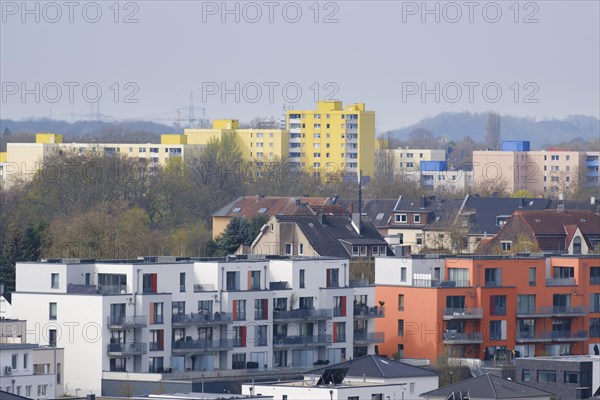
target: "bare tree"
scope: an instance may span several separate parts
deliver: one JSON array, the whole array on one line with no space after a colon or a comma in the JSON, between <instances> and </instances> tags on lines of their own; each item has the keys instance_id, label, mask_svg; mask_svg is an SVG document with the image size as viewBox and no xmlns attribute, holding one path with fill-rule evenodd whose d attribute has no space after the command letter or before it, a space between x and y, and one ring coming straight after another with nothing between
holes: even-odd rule
<instances>
[{"instance_id":1,"label":"bare tree","mask_svg":"<svg viewBox=\"0 0 600 400\"><path fill-rule=\"evenodd\" d=\"M485 144L489 150L498 150L500 146L501 129L500 126L500 115L491 111L488 115L487 128L485 138Z\"/></svg>"}]
</instances>

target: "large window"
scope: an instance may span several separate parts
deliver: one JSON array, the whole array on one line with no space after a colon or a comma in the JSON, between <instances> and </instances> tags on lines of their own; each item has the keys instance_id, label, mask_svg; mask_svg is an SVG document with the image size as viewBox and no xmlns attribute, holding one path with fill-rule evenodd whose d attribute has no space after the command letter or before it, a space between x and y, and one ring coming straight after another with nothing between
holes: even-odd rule
<instances>
[{"instance_id":1,"label":"large window","mask_svg":"<svg viewBox=\"0 0 600 400\"><path fill-rule=\"evenodd\" d=\"M120 372L124 372L127 370L126 367L126 358L110 358L110 371Z\"/></svg>"},{"instance_id":2,"label":"large window","mask_svg":"<svg viewBox=\"0 0 600 400\"><path fill-rule=\"evenodd\" d=\"M268 319L268 299L255 299L254 302L254 309L255 313L254 318L256 320L263 320Z\"/></svg>"},{"instance_id":3,"label":"large window","mask_svg":"<svg viewBox=\"0 0 600 400\"><path fill-rule=\"evenodd\" d=\"M339 269L337 268L326 269L326 279L327 279L326 283L326 287L339 287Z\"/></svg>"},{"instance_id":4,"label":"large window","mask_svg":"<svg viewBox=\"0 0 600 400\"><path fill-rule=\"evenodd\" d=\"M149 348L150 346L150 351L160 351L164 350L164 330L160 329L162 330L150 330L150 341Z\"/></svg>"},{"instance_id":5,"label":"large window","mask_svg":"<svg viewBox=\"0 0 600 400\"><path fill-rule=\"evenodd\" d=\"M590 294L590 312L595 313L600 313L600 293L594 293Z\"/></svg>"},{"instance_id":6,"label":"large window","mask_svg":"<svg viewBox=\"0 0 600 400\"><path fill-rule=\"evenodd\" d=\"M246 320L246 300L234 300L233 303L233 320Z\"/></svg>"},{"instance_id":7,"label":"large window","mask_svg":"<svg viewBox=\"0 0 600 400\"><path fill-rule=\"evenodd\" d=\"M346 340L346 323L344 322L335 322L333 325L333 341L334 343L338 343L345 342Z\"/></svg>"},{"instance_id":8,"label":"large window","mask_svg":"<svg viewBox=\"0 0 600 400\"><path fill-rule=\"evenodd\" d=\"M127 275L123 274L107 274L99 273L98 276L98 287L99 291L103 294L119 294L127 289ZM86 284L92 284L91 280L88 281L88 275L90 279L91 279L91 275L86 274Z\"/></svg>"},{"instance_id":9,"label":"large window","mask_svg":"<svg viewBox=\"0 0 600 400\"><path fill-rule=\"evenodd\" d=\"M300 297L299 300L299 308L302 309L314 309L313 302L314 302L314 298L312 297Z\"/></svg>"},{"instance_id":10,"label":"large window","mask_svg":"<svg viewBox=\"0 0 600 400\"><path fill-rule=\"evenodd\" d=\"M163 372L164 370L163 361L163 357L150 357L149 360L149 372L155 372L153 373L159 372Z\"/></svg>"},{"instance_id":11,"label":"large window","mask_svg":"<svg viewBox=\"0 0 600 400\"><path fill-rule=\"evenodd\" d=\"M537 379L538 383L545 383L556 382L556 371L552 370L538 370L537 375Z\"/></svg>"},{"instance_id":12,"label":"large window","mask_svg":"<svg viewBox=\"0 0 600 400\"><path fill-rule=\"evenodd\" d=\"M488 287L494 287L501 286L502 284L502 273L501 269L497 268L486 268L485 271L485 286Z\"/></svg>"},{"instance_id":13,"label":"large window","mask_svg":"<svg viewBox=\"0 0 600 400\"><path fill-rule=\"evenodd\" d=\"M553 269L553 278L556 279L570 279L574 278L574 267L565 267L555 266Z\"/></svg>"},{"instance_id":14,"label":"large window","mask_svg":"<svg viewBox=\"0 0 600 400\"><path fill-rule=\"evenodd\" d=\"M530 382L531 378L531 373L530 369L523 369L521 375L521 381L524 382Z\"/></svg>"},{"instance_id":15,"label":"large window","mask_svg":"<svg viewBox=\"0 0 600 400\"><path fill-rule=\"evenodd\" d=\"M506 325L507 327L506 321L502 320L492 320L494 321L490 321L490 330L489 334L490 340L506 340Z\"/></svg>"},{"instance_id":16,"label":"large window","mask_svg":"<svg viewBox=\"0 0 600 400\"><path fill-rule=\"evenodd\" d=\"M490 296L490 315L506 315L506 295L492 295L494 296Z\"/></svg>"},{"instance_id":17,"label":"large window","mask_svg":"<svg viewBox=\"0 0 600 400\"><path fill-rule=\"evenodd\" d=\"M150 324L160 324L164 323L163 316L163 311L164 303L150 303Z\"/></svg>"},{"instance_id":18,"label":"large window","mask_svg":"<svg viewBox=\"0 0 600 400\"><path fill-rule=\"evenodd\" d=\"M536 307L536 295L518 295L517 300L517 314L530 314L535 313Z\"/></svg>"},{"instance_id":19,"label":"large window","mask_svg":"<svg viewBox=\"0 0 600 400\"><path fill-rule=\"evenodd\" d=\"M333 309L334 316L346 316L346 296L334 296L334 311Z\"/></svg>"},{"instance_id":20,"label":"large window","mask_svg":"<svg viewBox=\"0 0 600 400\"><path fill-rule=\"evenodd\" d=\"M255 346L267 346L268 329L267 325L260 325L255 327L254 347Z\"/></svg>"},{"instance_id":21,"label":"large window","mask_svg":"<svg viewBox=\"0 0 600 400\"><path fill-rule=\"evenodd\" d=\"M590 267L590 283L594 285L600 285L600 267Z\"/></svg>"},{"instance_id":22,"label":"large window","mask_svg":"<svg viewBox=\"0 0 600 400\"><path fill-rule=\"evenodd\" d=\"M589 323L589 336L592 338L600 338L600 318L590 318Z\"/></svg>"},{"instance_id":23,"label":"large window","mask_svg":"<svg viewBox=\"0 0 600 400\"><path fill-rule=\"evenodd\" d=\"M239 290L239 272L235 271L228 271L226 274L226 290Z\"/></svg>"},{"instance_id":24,"label":"large window","mask_svg":"<svg viewBox=\"0 0 600 400\"><path fill-rule=\"evenodd\" d=\"M246 367L246 353L236 353L232 354L232 369L245 369Z\"/></svg>"},{"instance_id":25,"label":"large window","mask_svg":"<svg viewBox=\"0 0 600 400\"><path fill-rule=\"evenodd\" d=\"M261 278L260 280L261 275L261 271L251 271L249 274L249 289L254 290L260 290L261 288Z\"/></svg>"},{"instance_id":26,"label":"large window","mask_svg":"<svg viewBox=\"0 0 600 400\"><path fill-rule=\"evenodd\" d=\"M146 293L157 293L157 275L156 273L152 273L150 274L143 274L143 292Z\"/></svg>"},{"instance_id":27,"label":"large window","mask_svg":"<svg viewBox=\"0 0 600 400\"><path fill-rule=\"evenodd\" d=\"M468 279L468 268L448 268L448 280L455 283L456 287L464 287L469 286L470 283Z\"/></svg>"}]
</instances>

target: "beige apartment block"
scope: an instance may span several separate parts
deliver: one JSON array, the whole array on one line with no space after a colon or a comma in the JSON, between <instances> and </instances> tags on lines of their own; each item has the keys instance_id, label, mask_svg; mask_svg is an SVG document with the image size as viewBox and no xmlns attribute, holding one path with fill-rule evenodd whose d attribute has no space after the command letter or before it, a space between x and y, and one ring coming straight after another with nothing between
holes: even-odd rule
<instances>
[{"instance_id":1,"label":"beige apartment block","mask_svg":"<svg viewBox=\"0 0 600 400\"><path fill-rule=\"evenodd\" d=\"M487 180L497 181L502 180L506 185L506 190L510 193L514 193L520 190L526 190L535 196L568 196L571 190L575 190L578 184L593 187L598 185L598 160L599 152L550 150L546 151L473 151L473 159L474 187Z\"/></svg>"},{"instance_id":2,"label":"beige apartment block","mask_svg":"<svg viewBox=\"0 0 600 400\"><path fill-rule=\"evenodd\" d=\"M394 172L399 173L399 172L420 171L420 162L425 161L446 161L446 151L442 149L421 149L400 148L396 149L388 149L382 150L393 157L394 167Z\"/></svg>"}]
</instances>

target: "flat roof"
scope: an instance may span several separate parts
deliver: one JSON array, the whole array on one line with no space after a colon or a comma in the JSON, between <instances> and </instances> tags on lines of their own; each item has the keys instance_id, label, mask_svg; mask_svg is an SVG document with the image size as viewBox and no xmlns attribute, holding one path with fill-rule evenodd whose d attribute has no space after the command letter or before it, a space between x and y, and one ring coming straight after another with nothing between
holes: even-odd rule
<instances>
[{"instance_id":1,"label":"flat roof","mask_svg":"<svg viewBox=\"0 0 600 400\"><path fill-rule=\"evenodd\" d=\"M600 362L600 356L592 355L567 355L563 356L544 356L534 357L516 358L517 361L521 360L534 361L555 361L574 362L578 362L593 361Z\"/></svg>"},{"instance_id":2,"label":"flat roof","mask_svg":"<svg viewBox=\"0 0 600 400\"><path fill-rule=\"evenodd\" d=\"M7 350L28 349L32 349L39 348L39 344L23 343L0 343L0 350Z\"/></svg>"},{"instance_id":3,"label":"flat roof","mask_svg":"<svg viewBox=\"0 0 600 400\"><path fill-rule=\"evenodd\" d=\"M406 383L388 383L366 382L357 381L343 382L340 384L332 384L320 385L312 384L310 380L303 380L301 381L270 382L251 384L253 383L244 383L243 386L260 386L283 387L299 387L315 389L340 389L358 387L371 387L394 386L398 385L401 386L406 385ZM318 377L315 377L315 382L318 382Z\"/></svg>"}]
</instances>

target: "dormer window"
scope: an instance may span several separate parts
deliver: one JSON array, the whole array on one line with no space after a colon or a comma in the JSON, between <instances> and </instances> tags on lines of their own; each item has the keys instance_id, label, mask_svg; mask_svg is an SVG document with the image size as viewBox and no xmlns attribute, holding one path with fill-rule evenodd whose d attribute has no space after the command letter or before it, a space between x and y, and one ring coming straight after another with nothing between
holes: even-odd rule
<instances>
[{"instance_id":1,"label":"dormer window","mask_svg":"<svg viewBox=\"0 0 600 400\"><path fill-rule=\"evenodd\" d=\"M407 223L407 215L405 214L395 214L395 222L398 223Z\"/></svg>"},{"instance_id":2,"label":"dormer window","mask_svg":"<svg viewBox=\"0 0 600 400\"><path fill-rule=\"evenodd\" d=\"M420 214L414 214L414 222L415 224L420 223L421 217L420 219Z\"/></svg>"}]
</instances>

